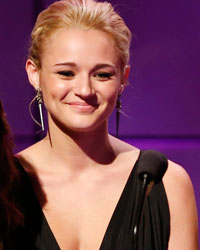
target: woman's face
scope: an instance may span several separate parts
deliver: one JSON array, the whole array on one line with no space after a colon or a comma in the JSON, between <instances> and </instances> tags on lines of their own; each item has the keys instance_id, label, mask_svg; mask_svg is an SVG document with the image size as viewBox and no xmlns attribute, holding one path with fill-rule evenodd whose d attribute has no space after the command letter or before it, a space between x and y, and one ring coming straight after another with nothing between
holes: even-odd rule
<instances>
[{"instance_id":1,"label":"woman's face","mask_svg":"<svg viewBox=\"0 0 200 250\"><path fill-rule=\"evenodd\" d=\"M31 61L27 61L27 71L31 82L35 88L41 87L43 95L44 102L48 112L50 125L52 122L74 131L86 131L94 129L103 124L106 124L108 118L115 106L117 97L122 90L122 79L125 77L121 74L119 57L116 51L114 42L110 36L102 31L94 30L88 30L72 29L68 30L60 29L49 38L48 45L46 46L41 59L41 69L38 71Z\"/></svg>"}]
</instances>

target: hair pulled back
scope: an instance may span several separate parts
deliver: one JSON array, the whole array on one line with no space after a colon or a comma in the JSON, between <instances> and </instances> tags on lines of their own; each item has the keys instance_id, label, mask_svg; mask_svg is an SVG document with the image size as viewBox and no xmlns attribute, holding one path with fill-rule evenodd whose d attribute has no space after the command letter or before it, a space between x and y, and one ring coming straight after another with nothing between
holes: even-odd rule
<instances>
[{"instance_id":1,"label":"hair pulled back","mask_svg":"<svg viewBox=\"0 0 200 250\"><path fill-rule=\"evenodd\" d=\"M45 49L45 47L48 43L48 38L57 30L61 28L69 29L74 28L87 29L85 30L94 29L99 30L105 32L111 36L114 40L116 45L116 49L119 55L121 62L122 69L128 64L129 58L129 52L131 37L131 33L129 29L126 25L122 18L117 14L111 4L107 2L97 2L94 0L61 0L52 4L46 9L40 13L37 19L31 35L31 39L29 51L29 59L31 59L40 70L41 66L41 56Z\"/></svg>"}]
</instances>

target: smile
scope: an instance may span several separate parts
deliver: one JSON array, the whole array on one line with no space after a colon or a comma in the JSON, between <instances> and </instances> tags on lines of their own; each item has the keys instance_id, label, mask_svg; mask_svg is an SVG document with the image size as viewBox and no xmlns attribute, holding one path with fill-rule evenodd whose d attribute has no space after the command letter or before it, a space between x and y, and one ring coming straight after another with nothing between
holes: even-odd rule
<instances>
[{"instance_id":1,"label":"smile","mask_svg":"<svg viewBox=\"0 0 200 250\"><path fill-rule=\"evenodd\" d=\"M65 103L74 109L84 112L84 111L87 112L91 112L98 108L98 105L96 104L92 104L92 105L85 102L67 102L69 103Z\"/></svg>"}]
</instances>

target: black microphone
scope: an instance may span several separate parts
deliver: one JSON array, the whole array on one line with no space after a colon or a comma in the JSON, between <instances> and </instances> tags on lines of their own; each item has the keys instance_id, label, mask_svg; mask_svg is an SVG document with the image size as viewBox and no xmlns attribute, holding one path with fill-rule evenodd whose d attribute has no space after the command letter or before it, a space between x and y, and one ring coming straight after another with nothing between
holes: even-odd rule
<instances>
[{"instance_id":1,"label":"black microphone","mask_svg":"<svg viewBox=\"0 0 200 250\"><path fill-rule=\"evenodd\" d=\"M157 151L153 150L147 150L142 153L138 163L138 176L142 184L141 190L137 206L136 211L133 230L133 250L139 250L138 247L138 235L141 218L142 216L145 199L149 194L154 184L154 183L158 183L162 178L167 169L168 165L168 162L165 156L161 153Z\"/></svg>"}]
</instances>

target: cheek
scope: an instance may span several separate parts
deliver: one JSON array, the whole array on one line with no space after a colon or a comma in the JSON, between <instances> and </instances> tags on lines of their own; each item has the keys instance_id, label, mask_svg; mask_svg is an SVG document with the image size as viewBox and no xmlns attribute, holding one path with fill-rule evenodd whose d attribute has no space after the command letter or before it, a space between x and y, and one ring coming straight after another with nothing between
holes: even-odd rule
<instances>
[{"instance_id":1,"label":"cheek","mask_svg":"<svg viewBox=\"0 0 200 250\"><path fill-rule=\"evenodd\" d=\"M119 89L117 84L117 88L116 85L109 85L111 86L107 86L103 91L102 93L101 91L101 96L103 99L104 105L106 105L106 108L109 113L111 113L113 110L115 108L118 95Z\"/></svg>"},{"instance_id":2,"label":"cheek","mask_svg":"<svg viewBox=\"0 0 200 250\"><path fill-rule=\"evenodd\" d=\"M63 100L68 93L70 88L69 84L61 80L55 79L52 77L53 78L43 79L41 82L41 88L43 93L44 99L48 100L49 99L54 99Z\"/></svg>"},{"instance_id":3,"label":"cheek","mask_svg":"<svg viewBox=\"0 0 200 250\"><path fill-rule=\"evenodd\" d=\"M114 91L112 93L111 91L109 95L107 95L107 98L108 102L111 106L115 105L118 94L118 92Z\"/></svg>"},{"instance_id":4,"label":"cheek","mask_svg":"<svg viewBox=\"0 0 200 250\"><path fill-rule=\"evenodd\" d=\"M102 85L102 87L101 91L103 92L104 98L111 102L115 101L119 93L120 84L120 80L118 83L118 81L107 85L105 83L105 86Z\"/></svg>"}]
</instances>

